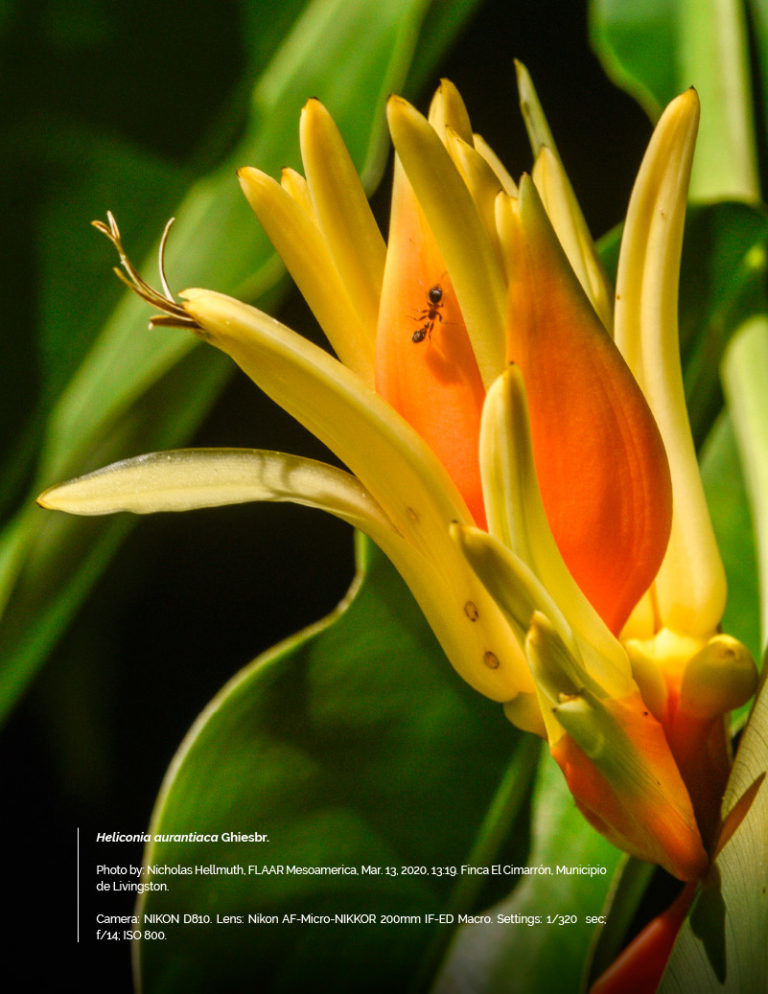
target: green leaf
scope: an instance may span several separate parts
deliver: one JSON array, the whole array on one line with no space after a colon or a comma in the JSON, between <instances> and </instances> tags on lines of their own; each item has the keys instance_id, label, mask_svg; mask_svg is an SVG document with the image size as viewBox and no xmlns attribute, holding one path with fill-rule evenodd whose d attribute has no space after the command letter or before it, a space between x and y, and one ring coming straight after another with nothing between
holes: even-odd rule
<instances>
[{"instance_id":1,"label":"green leaf","mask_svg":"<svg viewBox=\"0 0 768 994\"><path fill-rule=\"evenodd\" d=\"M352 875L295 874L154 876L168 883L168 892L149 891L140 900L138 913L259 914L280 916L277 925L165 925L166 941L140 943L139 958L143 994L245 991L257 982L276 994L310 987L315 977L332 977L338 994L371 989L411 990L415 977L432 963L428 947L440 926L425 915L471 910L454 899L463 877L431 871L468 863L477 831L490 832L482 817L511 767L519 767L523 780L513 798L511 818L525 795L532 763L514 748L522 736L503 718L502 709L469 690L453 673L400 578L383 556L366 543L365 580L346 609L254 662L231 681L201 715L172 763L149 829L154 834L261 832L270 838L261 844L152 842L144 855L145 864L292 866L310 867L371 866L376 873ZM374 914L375 922L356 925L283 923L283 914ZM492 819L509 827L510 803ZM386 914L407 917L387 925Z\"/></svg>"},{"instance_id":2,"label":"green leaf","mask_svg":"<svg viewBox=\"0 0 768 994\"><path fill-rule=\"evenodd\" d=\"M49 484L144 450L182 443L205 414L231 368L227 360L179 330L147 331L148 308L124 292L116 309L50 411L32 487L0 536L0 610L6 610L0 632L0 717L10 709L100 573L127 528L124 522L105 521L94 527L73 520L51 523L33 504L34 496ZM388 93L401 87L415 57L424 63L424 53L419 50L419 30L428 5L425 0L402 0L384 5L368 0L318 0L289 8L301 12L295 23L276 16L288 33L280 40L265 4L247 17L248 35L254 46L252 62L269 59L250 91L247 120L239 120L240 140L217 167L193 185L179 206L165 261L172 286L206 285L272 306L283 271L233 179L235 167L252 162L275 173L286 164L298 165L298 115L308 96L323 98L333 112L354 157L371 186L381 174L386 148L383 105ZM68 325L54 296L71 276L72 257L55 245L49 258L61 266L46 280L44 340L52 363L65 345ZM430 48L430 60L439 55L473 2L443 5L446 13L434 24L440 44ZM29 472L30 452L40 440L38 431L23 433L21 448L11 460L19 473ZM105 286L112 257L106 242L102 248ZM128 250L132 247L130 216L124 233ZM62 204L57 211L70 225L73 217ZM154 256L141 270L148 273L156 265ZM62 378L59 372L46 381L52 387ZM79 301L80 313L86 313L90 300ZM222 128L230 136L233 122L225 120ZM91 293L92 275L85 283L85 294ZM222 144L209 136L208 146Z\"/></svg>"},{"instance_id":3,"label":"green leaf","mask_svg":"<svg viewBox=\"0 0 768 994\"><path fill-rule=\"evenodd\" d=\"M160 204L169 211L168 190L182 181L182 170L116 138L106 145L103 134L70 124L60 127L54 120L35 141L25 143L25 153L37 163L44 163L49 177L37 197L35 314L19 319L37 334L8 334L8 360L13 363L14 371L0 400L0 457L3 482L0 513L7 513L14 499L19 499L20 473L29 470L40 446L44 423L59 394L76 370L113 307L119 291L115 281L109 279L105 265L105 247L87 222L102 213L106 202L122 215L137 212L146 215L146 204ZM19 305L12 297L3 303L12 318ZM143 253L149 245L146 233L136 248ZM22 230L28 219L20 218L18 224Z\"/></svg>"},{"instance_id":4,"label":"green leaf","mask_svg":"<svg viewBox=\"0 0 768 994\"><path fill-rule=\"evenodd\" d=\"M765 98L768 75L768 7L763 0L746 0L746 9L753 55L754 74L756 79L755 92L758 97L756 104L756 133L761 136L759 149L760 153L763 185L764 190L766 181L766 141L765 137L768 132L768 103Z\"/></svg>"},{"instance_id":5,"label":"green leaf","mask_svg":"<svg viewBox=\"0 0 768 994\"><path fill-rule=\"evenodd\" d=\"M590 40L607 73L617 85L632 95L645 109L653 120L657 119L666 103L679 91L677 80L675 3L656 0L636 0L631 5L617 0L591 0L589 7Z\"/></svg>"},{"instance_id":6,"label":"green leaf","mask_svg":"<svg viewBox=\"0 0 768 994\"><path fill-rule=\"evenodd\" d=\"M768 218L764 210L738 203L731 202L690 208L686 224L680 284L680 334L687 402L695 441L700 447L723 403L720 382L720 368L728 342L745 320L765 311L768 249Z\"/></svg>"},{"instance_id":7,"label":"green leaf","mask_svg":"<svg viewBox=\"0 0 768 994\"><path fill-rule=\"evenodd\" d=\"M65 8L7 0L5 7L14 10L0 48L10 88L9 111L4 122L3 187L8 195L9 228L14 234L2 300L7 336L6 358L14 367L3 392L0 426L1 447L10 454L3 460L3 494L8 509L23 496L45 429L44 420L124 291L107 273L109 250L87 223L110 207L121 217L134 257L143 257L187 187L232 149L233 138L247 117L247 96L281 40L285 12L292 16L305 0L284 0L279 16L260 5L224 0L214 8L199 4L193 15L181 20L169 9L138 0L125 10L93 0L74 0ZM260 21L259 43L247 48L240 43L237 14L239 5L257 8L253 18ZM66 87L52 85L52 80L67 80Z\"/></svg>"},{"instance_id":8,"label":"green leaf","mask_svg":"<svg viewBox=\"0 0 768 994\"><path fill-rule=\"evenodd\" d=\"M708 436L701 452L701 474L713 524L726 571L728 587L728 597L722 629L742 641L751 651L755 659L759 659L761 652L760 611L755 544L752 516L731 421L727 412L723 412ZM740 711L740 718L745 718L748 706Z\"/></svg>"},{"instance_id":9,"label":"green leaf","mask_svg":"<svg viewBox=\"0 0 768 994\"><path fill-rule=\"evenodd\" d=\"M130 516L122 515L95 521L48 512L31 503L24 507L4 531L0 543L0 606L9 598L0 626L0 718L5 716L29 683L46 656L134 523ZM190 434L207 411L216 392L230 372L226 357L198 349L192 351L144 395L140 408L110 439L104 439L97 451L104 453L104 461L109 463L112 447L151 445L160 449L174 444L179 434Z\"/></svg>"},{"instance_id":10,"label":"green leaf","mask_svg":"<svg viewBox=\"0 0 768 994\"><path fill-rule=\"evenodd\" d=\"M532 842L528 865L546 872L520 876L511 895L489 909L493 924L464 925L459 931L433 990L434 994L448 994L453 991L471 991L475 994L508 994L530 992L533 977L537 994L576 994L581 989L584 966L595 935L595 923L586 919L603 915L614 875L626 857L589 826L579 812L555 763L546 754L542 759L533 797ZM557 872L560 866L572 868L572 874Z\"/></svg>"},{"instance_id":11,"label":"green leaf","mask_svg":"<svg viewBox=\"0 0 768 994\"><path fill-rule=\"evenodd\" d=\"M590 7L590 28L592 45L613 81L637 98L654 120L673 97L694 84L702 102L702 114L690 192L694 199L739 198L754 200L759 197L748 40L742 0L632 0L592 0Z\"/></svg>"},{"instance_id":12,"label":"green leaf","mask_svg":"<svg viewBox=\"0 0 768 994\"><path fill-rule=\"evenodd\" d=\"M768 639L768 510L766 506L766 493L768 489L768 404L766 400L765 384L768 377L768 313L751 317L744 323L730 345L723 368L725 389L743 468L745 482L751 505L754 526L758 567L762 582L761 591L762 649Z\"/></svg>"},{"instance_id":13,"label":"green leaf","mask_svg":"<svg viewBox=\"0 0 768 994\"><path fill-rule=\"evenodd\" d=\"M722 849L680 933L659 988L659 994L688 994L692 991L715 992L765 991L768 987L768 957L765 950L768 924L768 784L765 777L768 766L768 683L764 683L738 750L723 805L727 825L733 833Z\"/></svg>"}]
</instances>

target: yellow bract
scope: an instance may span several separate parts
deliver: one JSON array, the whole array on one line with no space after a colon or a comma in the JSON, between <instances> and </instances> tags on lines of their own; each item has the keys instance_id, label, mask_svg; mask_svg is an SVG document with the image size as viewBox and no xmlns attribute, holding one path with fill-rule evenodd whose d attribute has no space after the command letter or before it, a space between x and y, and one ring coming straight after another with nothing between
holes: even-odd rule
<instances>
[{"instance_id":1,"label":"yellow bract","mask_svg":"<svg viewBox=\"0 0 768 994\"><path fill-rule=\"evenodd\" d=\"M406 579L456 670L473 686L494 700L508 701L520 691L532 689L532 681L519 648L501 612L453 544L447 531L452 521L470 522L469 512L446 471L420 436L358 377L331 356L264 313L228 297L205 290L187 290L186 311L199 323L207 340L227 353L268 395L324 442L351 470L384 511L392 525L392 535L373 535Z\"/></svg>"},{"instance_id":2,"label":"yellow bract","mask_svg":"<svg viewBox=\"0 0 768 994\"><path fill-rule=\"evenodd\" d=\"M687 191L699 114L698 98L692 88L672 102L662 116L645 155L631 198L620 252L615 319L615 339L650 403L663 438L671 469L674 500L672 532L664 561L654 584L654 597L661 624L682 633L707 636L715 632L724 611L726 593L725 576L708 513L687 415L680 362L677 319L679 271Z\"/></svg>"}]
</instances>

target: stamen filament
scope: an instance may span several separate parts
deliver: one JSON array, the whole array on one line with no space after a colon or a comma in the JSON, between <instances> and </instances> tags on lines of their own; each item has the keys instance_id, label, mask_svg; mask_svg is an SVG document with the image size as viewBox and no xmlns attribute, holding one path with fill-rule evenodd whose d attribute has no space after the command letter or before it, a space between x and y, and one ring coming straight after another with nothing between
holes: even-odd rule
<instances>
[{"instance_id":1,"label":"stamen filament","mask_svg":"<svg viewBox=\"0 0 768 994\"><path fill-rule=\"evenodd\" d=\"M150 320L150 326L166 326L183 327L192 330L200 330L200 326L173 297L166 278L164 268L164 249L174 217L167 222L159 245L159 274L163 292L158 291L145 281L127 255L124 250L118 225L112 213L107 212L107 224L101 221L92 221L92 226L106 236L118 252L122 269L114 266L114 272L123 283L145 301L164 312L163 315L153 316Z\"/></svg>"}]
</instances>

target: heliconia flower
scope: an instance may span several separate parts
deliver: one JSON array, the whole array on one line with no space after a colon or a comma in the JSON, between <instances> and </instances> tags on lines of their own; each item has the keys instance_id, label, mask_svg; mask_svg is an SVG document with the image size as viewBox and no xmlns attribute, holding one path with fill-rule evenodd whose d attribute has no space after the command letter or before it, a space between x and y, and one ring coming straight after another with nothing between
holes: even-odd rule
<instances>
[{"instance_id":1,"label":"heliconia flower","mask_svg":"<svg viewBox=\"0 0 768 994\"><path fill-rule=\"evenodd\" d=\"M163 294L150 289L125 257L115 221L100 226L118 248L130 285L164 313L155 323L181 324L227 353L261 388L333 450L349 471L284 454L254 450L182 450L137 457L53 488L39 498L43 506L86 514L175 510L254 500L287 500L324 508L365 531L389 556L412 591L456 671L474 688L499 703L517 726L544 736L587 820L622 848L691 881L705 873L728 756L724 714L754 692L755 665L741 644L717 633L724 597L723 573L701 490L685 409L677 346L676 297L683 215L698 112L694 90L672 102L657 127L636 184L622 242L616 303L527 73L519 66L519 87L536 163L516 184L472 125L457 90L443 81L426 118L397 96L387 109L396 156L389 237L383 241L338 130L323 105L311 99L302 112L299 137L306 177L284 169L280 183L251 167L238 173L246 196L329 339L337 359L257 309L212 291L193 288L174 301L161 271Z\"/></svg>"}]
</instances>

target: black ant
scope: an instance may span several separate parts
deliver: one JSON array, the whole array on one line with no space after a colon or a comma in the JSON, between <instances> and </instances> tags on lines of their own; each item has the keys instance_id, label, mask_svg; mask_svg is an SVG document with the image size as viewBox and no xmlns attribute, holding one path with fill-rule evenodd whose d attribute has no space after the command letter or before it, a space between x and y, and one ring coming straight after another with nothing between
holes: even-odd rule
<instances>
[{"instance_id":1,"label":"black ant","mask_svg":"<svg viewBox=\"0 0 768 994\"><path fill-rule=\"evenodd\" d=\"M426 322L412 334L412 342L417 344L430 337L436 321L443 322L442 308L444 304L442 287L437 283L429 289L426 294L428 306L421 309L414 320Z\"/></svg>"}]
</instances>

